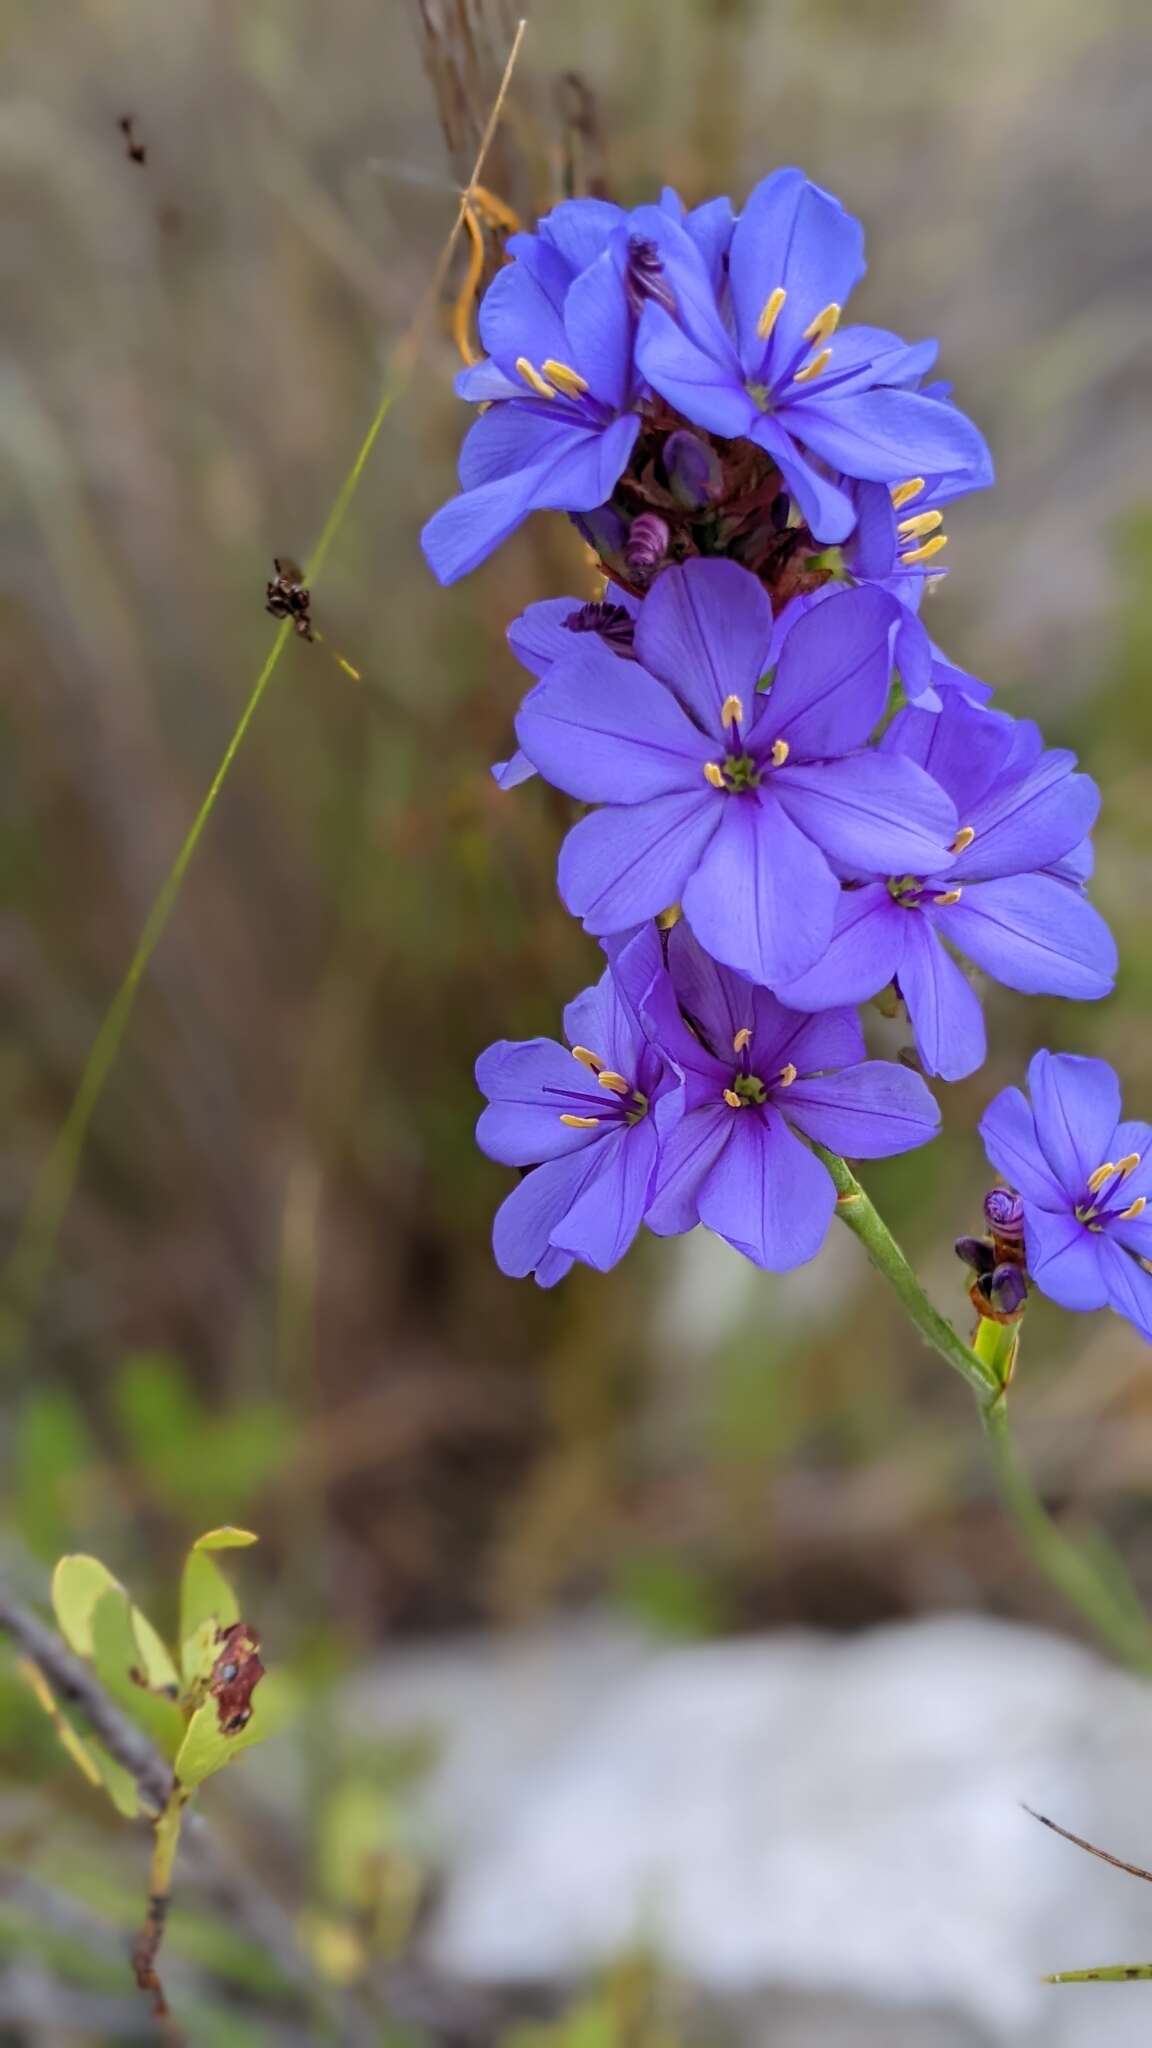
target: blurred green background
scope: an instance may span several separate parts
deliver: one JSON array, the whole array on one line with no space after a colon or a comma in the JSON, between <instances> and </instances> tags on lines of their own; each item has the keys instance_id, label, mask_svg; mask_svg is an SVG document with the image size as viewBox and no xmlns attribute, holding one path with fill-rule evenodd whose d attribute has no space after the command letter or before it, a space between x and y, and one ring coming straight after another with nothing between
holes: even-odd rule
<instances>
[{"instance_id":1,"label":"blurred green background","mask_svg":"<svg viewBox=\"0 0 1152 2048\"><path fill-rule=\"evenodd\" d=\"M95 1120L41 1310L2 1386L0 1560L33 1596L61 1549L95 1550L166 1620L180 1552L201 1527L228 1518L263 1534L243 1568L246 1610L308 1686L299 1799L314 1859L345 1766L323 1741L330 1689L399 1638L464 1623L506 1630L551 1610L605 1601L661 1630L699 1636L790 1621L845 1628L947 1605L1068 1620L1021 1560L990 1497L966 1396L918 1345L845 1232L799 1275L759 1277L715 1241L646 1242L610 1277L580 1272L551 1296L496 1273L487 1232L508 1177L473 1151L473 1059L492 1038L555 1030L562 1002L598 971L595 948L561 912L552 878L567 805L539 785L501 796L489 779L523 685L502 630L527 600L586 587L581 547L559 517L542 517L465 586L438 591L418 552L420 524L453 487L460 407L445 310L387 424L315 601L322 632L363 674L353 685L319 647L292 641L208 833ZM71 0L10 0L3 17L7 350L3 365L3 965L8 1017L0 1060L3 1226L10 1237L146 914L270 645L262 593L273 555L312 547L452 220L456 194L413 0ZM950 518L952 573L931 601L934 637L1082 760L1105 788L1095 895L1122 944L1119 994L1095 1009L989 993L990 1063L944 1096L945 1134L929 1155L868 1169L868 1183L942 1308L967 1318L952 1236L975 1228L986 1179L975 1118L1039 1044L1104 1054L1122 1071L1131 1115L1152 1105L1152 829L1144 784L1152 735L1147 7L1139 0L849 4L849 0L536 0L500 160L518 203L550 204L569 150L556 79L575 70L593 95L610 194L633 203L670 180L692 201L795 160L865 219L871 266L854 314L941 343L941 367L994 446L1000 485ZM1115 1318L1068 1318L1038 1302L1029 1313L1017 1410L1026 1452L1052 1499L1100 1519L1152 1596L1152 1391L1141 1341ZM107 1864L96 1797L79 1789L5 1668L0 1694L1 1826L31 1854ZM117 119L130 111L148 160L128 161Z\"/></svg>"}]
</instances>

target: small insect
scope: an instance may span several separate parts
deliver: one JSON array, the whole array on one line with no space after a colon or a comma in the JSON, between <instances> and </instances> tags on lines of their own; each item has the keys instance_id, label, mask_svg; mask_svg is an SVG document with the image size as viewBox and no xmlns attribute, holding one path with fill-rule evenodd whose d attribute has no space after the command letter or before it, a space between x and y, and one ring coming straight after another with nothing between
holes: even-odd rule
<instances>
[{"instance_id":1,"label":"small insect","mask_svg":"<svg viewBox=\"0 0 1152 2048\"><path fill-rule=\"evenodd\" d=\"M274 557L274 577L267 582L265 610L275 618L291 621L298 636L310 642L324 644L328 652L342 670L353 680L361 681L360 672L326 642L314 623L311 614L311 592L305 580L305 572L291 556Z\"/></svg>"},{"instance_id":2,"label":"small insect","mask_svg":"<svg viewBox=\"0 0 1152 2048\"><path fill-rule=\"evenodd\" d=\"M1045 1982L1056 1984L1092 1982L1120 1982L1152 1979L1152 1963L1128 1965L1111 1965L1053 1974L1045 1978ZM1124 1860L1073 1833L1025 1804L1024 1811L1054 1833L1093 1856L1126 1873L1152 1884L1152 1871Z\"/></svg>"},{"instance_id":3,"label":"small insect","mask_svg":"<svg viewBox=\"0 0 1152 2048\"><path fill-rule=\"evenodd\" d=\"M259 1639L247 1623L238 1621L217 1632L216 1641L221 1647L208 1681L208 1694L216 1701L220 1729L223 1734L236 1734L246 1726L252 1715L251 1695L265 1672L259 1653Z\"/></svg>"},{"instance_id":4,"label":"small insect","mask_svg":"<svg viewBox=\"0 0 1152 2048\"><path fill-rule=\"evenodd\" d=\"M125 114L119 118L117 125L125 138L127 158L141 166L147 162L147 148L138 138L135 127L135 117L131 114Z\"/></svg>"}]
</instances>

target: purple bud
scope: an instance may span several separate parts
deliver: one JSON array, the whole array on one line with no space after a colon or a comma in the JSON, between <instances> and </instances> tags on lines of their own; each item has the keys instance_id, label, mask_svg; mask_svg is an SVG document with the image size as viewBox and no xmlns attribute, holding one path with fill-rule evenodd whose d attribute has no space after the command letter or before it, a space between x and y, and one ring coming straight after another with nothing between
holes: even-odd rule
<instances>
[{"instance_id":1,"label":"purple bud","mask_svg":"<svg viewBox=\"0 0 1152 2048\"><path fill-rule=\"evenodd\" d=\"M671 315L675 316L677 309L675 296L667 280L656 243L649 239L634 235L629 237L625 281L626 292L633 312L639 317L646 302L652 301L662 306Z\"/></svg>"},{"instance_id":2,"label":"purple bud","mask_svg":"<svg viewBox=\"0 0 1152 2048\"><path fill-rule=\"evenodd\" d=\"M652 573L666 557L670 537L669 528L665 521L654 513L643 513L633 521L624 551L625 561L631 572Z\"/></svg>"},{"instance_id":3,"label":"purple bud","mask_svg":"<svg viewBox=\"0 0 1152 2048\"><path fill-rule=\"evenodd\" d=\"M700 436L686 429L678 429L669 436L663 451L663 463L670 490L679 503L687 509L701 509L718 501L724 490L723 470L717 454Z\"/></svg>"},{"instance_id":4,"label":"purple bud","mask_svg":"<svg viewBox=\"0 0 1152 2048\"><path fill-rule=\"evenodd\" d=\"M956 1238L954 1247L957 1257L976 1273L981 1275L990 1272L995 1262L995 1254L986 1239L969 1236Z\"/></svg>"},{"instance_id":5,"label":"purple bud","mask_svg":"<svg viewBox=\"0 0 1152 2048\"><path fill-rule=\"evenodd\" d=\"M1005 1263L997 1266L983 1286L983 1290L991 1306L999 1315L1013 1316L1022 1308L1027 1296L1027 1281L1024 1273L1019 1266L1011 1263Z\"/></svg>"},{"instance_id":6,"label":"purple bud","mask_svg":"<svg viewBox=\"0 0 1152 2048\"><path fill-rule=\"evenodd\" d=\"M605 601L590 601L564 618L564 627L574 632L594 632L617 652L631 652L634 635L634 618L623 605Z\"/></svg>"},{"instance_id":7,"label":"purple bud","mask_svg":"<svg viewBox=\"0 0 1152 2048\"><path fill-rule=\"evenodd\" d=\"M997 1236L1004 1239L1022 1242L1024 1233L1024 1214L1022 1201L1015 1192L1002 1188L994 1188L986 1195L983 1206L986 1219Z\"/></svg>"},{"instance_id":8,"label":"purple bud","mask_svg":"<svg viewBox=\"0 0 1152 2048\"><path fill-rule=\"evenodd\" d=\"M778 534L787 530L791 515L791 500L788 492L779 492L772 501L770 509L770 517L774 529Z\"/></svg>"}]
</instances>

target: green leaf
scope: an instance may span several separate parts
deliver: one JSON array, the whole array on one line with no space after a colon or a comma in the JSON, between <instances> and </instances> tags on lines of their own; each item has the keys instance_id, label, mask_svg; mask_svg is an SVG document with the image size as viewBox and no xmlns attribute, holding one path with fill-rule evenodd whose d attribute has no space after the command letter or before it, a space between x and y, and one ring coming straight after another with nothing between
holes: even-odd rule
<instances>
[{"instance_id":1,"label":"green leaf","mask_svg":"<svg viewBox=\"0 0 1152 2048\"><path fill-rule=\"evenodd\" d=\"M208 1552L195 1548L187 1556L182 1577L180 1611L181 1668L186 1686L208 1675L213 1659L204 1665L206 1645L215 1638L215 1634L240 1618L239 1604L230 1585Z\"/></svg>"},{"instance_id":2,"label":"green leaf","mask_svg":"<svg viewBox=\"0 0 1152 2048\"><path fill-rule=\"evenodd\" d=\"M186 1723L176 1701L149 1691L133 1620L133 1609L123 1589L114 1584L97 1601L90 1618L92 1659L100 1681L114 1701L147 1732L168 1757L173 1757L183 1738Z\"/></svg>"},{"instance_id":3,"label":"green leaf","mask_svg":"<svg viewBox=\"0 0 1152 2048\"><path fill-rule=\"evenodd\" d=\"M120 1590L118 1582L97 1558L82 1554L73 1554L60 1559L53 1574L52 1598L58 1624L67 1644L79 1656L90 1657L92 1653L91 1617L97 1602L111 1589Z\"/></svg>"},{"instance_id":4,"label":"green leaf","mask_svg":"<svg viewBox=\"0 0 1152 2048\"><path fill-rule=\"evenodd\" d=\"M226 1525L207 1532L196 1540L193 1546L193 1552L206 1552L224 1549L246 1548L254 1544L260 1540L256 1534L230 1525Z\"/></svg>"},{"instance_id":5,"label":"green leaf","mask_svg":"<svg viewBox=\"0 0 1152 2048\"><path fill-rule=\"evenodd\" d=\"M218 1703L212 1699L206 1700L193 1716L173 1766L175 1776L182 1787L190 1791L230 1763L237 1754L279 1732L291 1715L294 1705L294 1689L284 1674L274 1673L261 1680L253 1697L251 1718L244 1728L233 1734L225 1734L220 1727Z\"/></svg>"},{"instance_id":6,"label":"green leaf","mask_svg":"<svg viewBox=\"0 0 1152 2048\"><path fill-rule=\"evenodd\" d=\"M99 1743L87 1736L81 1736L64 1714L51 1688L37 1666L29 1660L19 1659L16 1668L52 1724L60 1745L90 1784L103 1787L118 1810L127 1818L135 1819L142 1810L136 1783L129 1773L108 1754Z\"/></svg>"}]
</instances>

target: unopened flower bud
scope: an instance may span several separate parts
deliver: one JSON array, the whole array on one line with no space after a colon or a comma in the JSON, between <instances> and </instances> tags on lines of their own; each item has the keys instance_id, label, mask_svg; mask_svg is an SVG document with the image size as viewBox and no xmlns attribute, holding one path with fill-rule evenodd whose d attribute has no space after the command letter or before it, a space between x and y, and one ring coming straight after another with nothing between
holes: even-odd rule
<instances>
[{"instance_id":1,"label":"unopened flower bud","mask_svg":"<svg viewBox=\"0 0 1152 2048\"><path fill-rule=\"evenodd\" d=\"M956 1239L954 1247L957 1257L979 1275L990 1273L995 1263L995 1256L991 1246L986 1239L972 1236L963 1236Z\"/></svg>"},{"instance_id":2,"label":"unopened flower bud","mask_svg":"<svg viewBox=\"0 0 1152 2048\"><path fill-rule=\"evenodd\" d=\"M647 574L655 571L666 556L670 535L666 522L655 513L643 513L633 521L624 551L626 564L633 573Z\"/></svg>"},{"instance_id":3,"label":"unopened flower bud","mask_svg":"<svg viewBox=\"0 0 1152 2048\"><path fill-rule=\"evenodd\" d=\"M986 1219L998 1238L1022 1243L1024 1232L1024 1213L1022 1199L1013 1191L1003 1188L994 1188L985 1197L983 1206Z\"/></svg>"},{"instance_id":4,"label":"unopened flower bud","mask_svg":"<svg viewBox=\"0 0 1152 2048\"><path fill-rule=\"evenodd\" d=\"M717 502L723 494L724 478L722 466L716 453L704 439L687 429L678 429L670 435L664 446L663 461L669 488L679 504L690 510L698 510Z\"/></svg>"},{"instance_id":5,"label":"unopened flower bud","mask_svg":"<svg viewBox=\"0 0 1152 2048\"><path fill-rule=\"evenodd\" d=\"M988 1302L998 1315L1004 1317L1014 1317L1022 1308L1027 1296L1027 1282L1024 1272L1017 1264L1004 1263L997 1266L983 1286Z\"/></svg>"}]
</instances>

